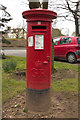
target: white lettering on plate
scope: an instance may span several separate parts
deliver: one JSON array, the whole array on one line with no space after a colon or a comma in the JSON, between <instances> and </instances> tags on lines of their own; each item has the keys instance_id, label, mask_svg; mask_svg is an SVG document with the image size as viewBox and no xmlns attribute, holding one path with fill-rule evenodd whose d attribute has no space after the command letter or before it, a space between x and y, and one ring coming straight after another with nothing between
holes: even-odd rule
<instances>
[{"instance_id":1,"label":"white lettering on plate","mask_svg":"<svg viewBox=\"0 0 80 120\"><path fill-rule=\"evenodd\" d=\"M35 35L35 49L44 49L44 35Z\"/></svg>"}]
</instances>

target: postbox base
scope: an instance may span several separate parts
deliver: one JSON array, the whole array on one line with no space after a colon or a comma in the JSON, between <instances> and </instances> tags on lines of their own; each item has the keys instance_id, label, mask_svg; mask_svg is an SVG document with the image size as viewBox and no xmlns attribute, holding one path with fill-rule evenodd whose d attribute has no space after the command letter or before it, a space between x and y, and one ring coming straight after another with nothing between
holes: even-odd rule
<instances>
[{"instance_id":1,"label":"postbox base","mask_svg":"<svg viewBox=\"0 0 80 120\"><path fill-rule=\"evenodd\" d=\"M27 87L27 97L26 101L27 99L26 104L27 102L26 106L27 104L26 108L27 107L29 111L36 112L44 112L49 111L51 105L51 101L50 97L51 99L50 94L50 89L42 90L36 90L28 89Z\"/></svg>"}]
</instances>

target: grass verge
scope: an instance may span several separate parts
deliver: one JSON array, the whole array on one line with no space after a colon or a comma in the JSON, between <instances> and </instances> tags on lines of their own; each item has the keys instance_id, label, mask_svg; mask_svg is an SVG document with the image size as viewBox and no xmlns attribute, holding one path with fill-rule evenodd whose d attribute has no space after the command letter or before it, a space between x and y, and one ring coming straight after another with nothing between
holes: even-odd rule
<instances>
[{"instance_id":1,"label":"grass verge","mask_svg":"<svg viewBox=\"0 0 80 120\"><path fill-rule=\"evenodd\" d=\"M9 73L7 73L2 70L2 99L3 103L10 98L12 98L12 97L17 95L19 92L24 91L25 91L26 85L26 81L22 80L24 79L18 80L12 79ZM9 60L16 61L17 62L17 66L16 69L26 69L26 58L20 57L18 57L8 56L7 59L3 59L2 62L2 64L7 61L11 61Z\"/></svg>"},{"instance_id":2,"label":"grass verge","mask_svg":"<svg viewBox=\"0 0 80 120\"><path fill-rule=\"evenodd\" d=\"M26 80L25 82L22 78L19 80L12 79L9 73L5 73L2 69L2 93L3 103L8 100L8 99L14 97L12 96L16 96L19 92L24 91L25 91L26 85ZM78 89L78 78L64 79L64 78L58 81L55 81L51 83L51 86L54 91L58 91L61 92L59 91L69 92L73 92L77 93ZM11 61L9 60L15 61L17 62L17 66L16 68L17 70L20 69L18 70L22 69L26 69L26 58L20 57L18 57L8 56L7 59L3 59L2 62L3 63L7 61ZM69 70L68 69L78 72L79 71L78 66L74 64L65 63L57 62L59 61L54 61L54 65L55 69L61 69L63 72L65 68L65 70Z\"/></svg>"},{"instance_id":3,"label":"grass verge","mask_svg":"<svg viewBox=\"0 0 80 120\"><path fill-rule=\"evenodd\" d=\"M63 69L69 70L67 69L72 70L78 72L80 71L80 67L77 66L79 65L67 63L57 62L59 61L54 61L54 68L57 69L61 69L65 70Z\"/></svg>"},{"instance_id":4,"label":"grass verge","mask_svg":"<svg viewBox=\"0 0 80 120\"><path fill-rule=\"evenodd\" d=\"M78 94L78 78L74 78L76 79L64 79L52 82L51 84L52 90L60 92L61 91L62 92L66 92Z\"/></svg>"},{"instance_id":5,"label":"grass verge","mask_svg":"<svg viewBox=\"0 0 80 120\"><path fill-rule=\"evenodd\" d=\"M11 60L16 62L17 64L16 70L17 69L26 69L26 58L22 57L11 56L7 56L7 59L3 59L2 62L2 64L7 61L11 61Z\"/></svg>"},{"instance_id":6,"label":"grass verge","mask_svg":"<svg viewBox=\"0 0 80 120\"><path fill-rule=\"evenodd\" d=\"M8 99L14 97L12 96L16 96L19 92L24 91L25 91L26 85L26 81L22 80L19 81L18 79L18 81L14 79L10 79L12 78L8 75L10 74L3 73L2 82L2 99L3 103Z\"/></svg>"},{"instance_id":7,"label":"grass verge","mask_svg":"<svg viewBox=\"0 0 80 120\"><path fill-rule=\"evenodd\" d=\"M76 78L63 78L60 80L55 81L51 83L52 90L54 91L63 92L61 91L66 92L78 94L78 76L74 77ZM79 69L78 65L74 64L67 63L63 63L58 61L54 61L54 68L58 70L59 68L62 72L63 70L63 74L64 74L64 70L67 70L65 71L70 70L75 71L75 73L78 73L80 71L80 67Z\"/></svg>"}]
</instances>

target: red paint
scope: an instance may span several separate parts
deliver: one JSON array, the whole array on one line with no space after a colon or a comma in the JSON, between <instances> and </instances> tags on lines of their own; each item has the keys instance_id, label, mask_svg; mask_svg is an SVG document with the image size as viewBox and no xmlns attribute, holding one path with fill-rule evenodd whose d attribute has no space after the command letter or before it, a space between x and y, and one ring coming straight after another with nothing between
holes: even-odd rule
<instances>
[{"instance_id":1,"label":"red paint","mask_svg":"<svg viewBox=\"0 0 80 120\"><path fill-rule=\"evenodd\" d=\"M70 37L66 36L57 37L59 38L58 44L57 42L57 45L54 45L54 58L63 59L67 59L67 55L70 53L74 53L75 54L77 59L79 59L80 57L80 41L78 45L77 40L77 38L80 38L80 37ZM70 43L62 44L61 43L61 39L64 38L71 38L72 39ZM53 42L54 40L55 39L57 38L53 38ZM77 50L79 55L77 55L77 51L76 53Z\"/></svg>"},{"instance_id":2,"label":"red paint","mask_svg":"<svg viewBox=\"0 0 80 120\"><path fill-rule=\"evenodd\" d=\"M22 14L25 19L27 19L27 88L37 90L42 90L50 88L51 72L51 33L52 29L51 27L52 19L55 19L57 15L55 12L48 10L39 8L37 9L33 9L23 12ZM28 40L30 36L33 36L33 45L31 46L29 46L29 40ZM40 42L38 38L35 37L39 37L40 35L41 40L43 44L41 44L41 47L40 44ZM41 48L40 50L37 45L39 45L40 47ZM37 36L38 34L39 36Z\"/></svg>"}]
</instances>

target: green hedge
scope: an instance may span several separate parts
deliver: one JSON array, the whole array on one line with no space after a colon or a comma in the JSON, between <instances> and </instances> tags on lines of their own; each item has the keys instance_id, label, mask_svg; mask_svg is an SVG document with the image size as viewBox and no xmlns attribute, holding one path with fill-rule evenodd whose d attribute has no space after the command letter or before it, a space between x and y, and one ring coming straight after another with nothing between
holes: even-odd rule
<instances>
[{"instance_id":1,"label":"green hedge","mask_svg":"<svg viewBox=\"0 0 80 120\"><path fill-rule=\"evenodd\" d=\"M24 40L26 39L22 39L12 38L6 38L6 40Z\"/></svg>"}]
</instances>

